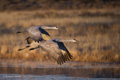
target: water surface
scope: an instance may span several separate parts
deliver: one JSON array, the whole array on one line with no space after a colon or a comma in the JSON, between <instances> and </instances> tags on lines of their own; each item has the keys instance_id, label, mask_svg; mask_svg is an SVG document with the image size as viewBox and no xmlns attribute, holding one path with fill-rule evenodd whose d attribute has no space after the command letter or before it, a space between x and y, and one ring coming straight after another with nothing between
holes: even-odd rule
<instances>
[{"instance_id":1,"label":"water surface","mask_svg":"<svg viewBox=\"0 0 120 80\"><path fill-rule=\"evenodd\" d=\"M38 62L30 62L32 61L24 62L18 61L16 64L15 60L13 64L12 65L9 61L7 62L6 60L6 64L2 62L0 64L0 80L4 80L2 79L9 80L13 79L18 80L49 80L120 80L120 64L106 63L88 63L72 62L73 61L64 64L62 65L58 65L54 63L42 62L40 64L39 60Z\"/></svg>"}]
</instances>

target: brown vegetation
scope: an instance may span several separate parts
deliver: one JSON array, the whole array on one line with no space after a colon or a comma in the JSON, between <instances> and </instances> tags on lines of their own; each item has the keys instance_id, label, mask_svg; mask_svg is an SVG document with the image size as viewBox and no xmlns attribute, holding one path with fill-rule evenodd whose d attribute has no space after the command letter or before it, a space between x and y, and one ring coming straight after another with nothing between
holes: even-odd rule
<instances>
[{"instance_id":1,"label":"brown vegetation","mask_svg":"<svg viewBox=\"0 0 120 80\"><path fill-rule=\"evenodd\" d=\"M35 10L39 9L44 10L52 9L56 10L60 9L59 10L69 9L67 10L72 9L76 10L75 9L77 10L80 9L87 9L96 8L94 9L98 8L101 9L101 8L105 9L103 8L110 8L108 9L114 8L118 8L119 10L120 6L120 1L118 0L75 0L77 1L73 0L0 0L0 6L1 4L0 9L0 11L6 11L21 10Z\"/></svg>"},{"instance_id":2,"label":"brown vegetation","mask_svg":"<svg viewBox=\"0 0 120 80\"><path fill-rule=\"evenodd\" d=\"M59 37L65 39L69 39L74 38L79 42L75 43L65 43L66 46L73 56L73 61L94 62L116 62L116 63L120 62L120 23L120 12L118 8L114 8L116 9L91 9L71 10L44 10L24 11L3 12L0 13L0 59L13 59L32 60L40 60L40 61L52 59L44 54L47 54L42 49L38 49L33 51L30 51L27 49L23 51L19 52L18 49L24 47L26 44L25 40L24 42L25 36L21 35L17 35L16 33L18 30L22 30L31 26L36 25L41 25L58 26L59 30L55 31L56 30L48 30L48 31L52 37Z\"/></svg>"}]
</instances>

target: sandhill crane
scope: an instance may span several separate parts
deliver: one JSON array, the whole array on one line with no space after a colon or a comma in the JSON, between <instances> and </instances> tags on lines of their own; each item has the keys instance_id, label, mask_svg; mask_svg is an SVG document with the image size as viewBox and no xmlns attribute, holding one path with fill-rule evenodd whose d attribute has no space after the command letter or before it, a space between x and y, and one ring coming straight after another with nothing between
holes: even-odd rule
<instances>
[{"instance_id":1,"label":"sandhill crane","mask_svg":"<svg viewBox=\"0 0 120 80\"><path fill-rule=\"evenodd\" d=\"M45 41L50 39L50 36L48 32L43 29L59 29L56 27L50 27L42 25L38 25L40 26L33 26L23 31L19 31L16 33L24 33L28 35L28 37L30 37L34 40L38 42L41 41L45 40Z\"/></svg>"},{"instance_id":2,"label":"sandhill crane","mask_svg":"<svg viewBox=\"0 0 120 80\"><path fill-rule=\"evenodd\" d=\"M57 61L58 64L61 64L73 58L72 57L72 56L68 50L65 46L63 42L76 42L76 40L75 39L69 40L63 40L59 38L55 38L48 40L44 42L41 42L37 47L29 49L32 50L39 48L39 47L46 51L48 54L47 55L52 57L53 59Z\"/></svg>"}]
</instances>

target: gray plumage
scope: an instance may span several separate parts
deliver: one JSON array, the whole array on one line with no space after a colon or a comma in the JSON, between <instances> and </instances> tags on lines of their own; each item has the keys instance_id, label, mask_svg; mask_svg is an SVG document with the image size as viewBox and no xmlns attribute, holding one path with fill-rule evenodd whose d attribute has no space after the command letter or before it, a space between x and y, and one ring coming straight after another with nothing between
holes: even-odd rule
<instances>
[{"instance_id":1,"label":"gray plumage","mask_svg":"<svg viewBox=\"0 0 120 80\"><path fill-rule=\"evenodd\" d=\"M72 60L72 56L68 50L65 46L63 42L76 42L76 40L75 39L69 40L63 40L59 38L55 38L45 41L40 42L38 43L34 41L34 40L29 37L26 39L28 44L26 47L27 49L29 47L33 47L28 50L33 50L38 48L42 48L44 50L48 53L47 55L52 57L53 59L57 61L58 64L61 64L65 62L70 60L71 58ZM22 50L25 49L24 47L23 49L19 49L20 52Z\"/></svg>"},{"instance_id":2,"label":"gray plumage","mask_svg":"<svg viewBox=\"0 0 120 80\"><path fill-rule=\"evenodd\" d=\"M45 40L45 41L50 39L50 36L48 32L43 29L58 29L55 27L50 27L41 25L39 26L34 26L29 28L24 31L20 32L20 31L16 33L24 33L28 35L28 37L32 38L33 40L38 42L41 41Z\"/></svg>"},{"instance_id":3,"label":"gray plumage","mask_svg":"<svg viewBox=\"0 0 120 80\"><path fill-rule=\"evenodd\" d=\"M39 47L41 47L43 50L45 50L46 52L48 52L48 55L50 56L57 61L58 64L61 64L69 60L72 59L72 56L66 47L65 47L64 43L60 41L63 41L63 40L60 39L60 38L54 38L44 42L40 43ZM64 41L71 41L71 42L75 42L75 40L64 40ZM37 48L31 48L30 50L33 50ZM38 47L37 47L38 48Z\"/></svg>"}]
</instances>

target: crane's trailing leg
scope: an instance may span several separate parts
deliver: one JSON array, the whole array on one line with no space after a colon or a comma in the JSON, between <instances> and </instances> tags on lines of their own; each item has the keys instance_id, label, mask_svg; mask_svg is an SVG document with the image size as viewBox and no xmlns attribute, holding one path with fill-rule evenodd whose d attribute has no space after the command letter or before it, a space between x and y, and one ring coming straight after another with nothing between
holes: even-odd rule
<instances>
[{"instance_id":1,"label":"crane's trailing leg","mask_svg":"<svg viewBox=\"0 0 120 80\"><path fill-rule=\"evenodd\" d=\"M30 47L28 44L25 48L18 49L18 51L20 51Z\"/></svg>"},{"instance_id":2,"label":"crane's trailing leg","mask_svg":"<svg viewBox=\"0 0 120 80\"><path fill-rule=\"evenodd\" d=\"M19 31L15 33L18 33L16 34L23 33Z\"/></svg>"},{"instance_id":3,"label":"crane's trailing leg","mask_svg":"<svg viewBox=\"0 0 120 80\"><path fill-rule=\"evenodd\" d=\"M39 48L39 46L37 47L28 49L31 50L29 51Z\"/></svg>"}]
</instances>

